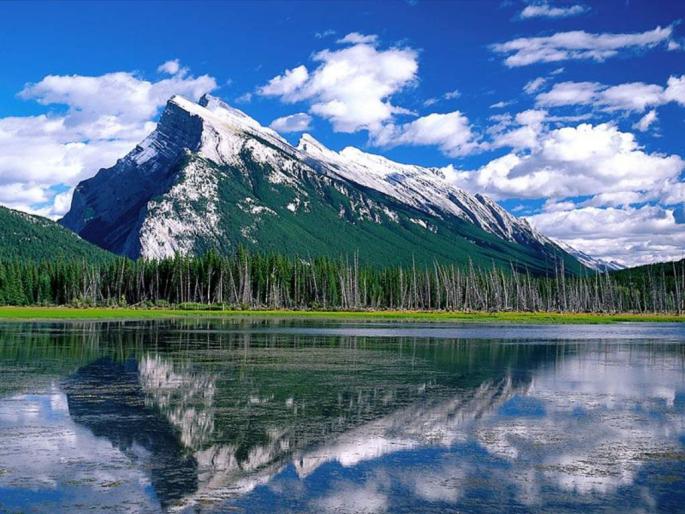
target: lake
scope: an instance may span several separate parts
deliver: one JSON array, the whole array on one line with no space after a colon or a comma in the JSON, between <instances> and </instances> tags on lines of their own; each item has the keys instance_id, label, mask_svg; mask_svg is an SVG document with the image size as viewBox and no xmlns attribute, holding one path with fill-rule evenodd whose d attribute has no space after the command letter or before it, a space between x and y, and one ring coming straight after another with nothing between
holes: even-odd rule
<instances>
[{"instance_id":1,"label":"lake","mask_svg":"<svg viewBox=\"0 0 685 514\"><path fill-rule=\"evenodd\" d=\"M135 322L0 323L0 512L162 512L581 512L676 512L685 510L685 324L627 324L587 326L477 325L256 320L180 320Z\"/></svg>"}]
</instances>

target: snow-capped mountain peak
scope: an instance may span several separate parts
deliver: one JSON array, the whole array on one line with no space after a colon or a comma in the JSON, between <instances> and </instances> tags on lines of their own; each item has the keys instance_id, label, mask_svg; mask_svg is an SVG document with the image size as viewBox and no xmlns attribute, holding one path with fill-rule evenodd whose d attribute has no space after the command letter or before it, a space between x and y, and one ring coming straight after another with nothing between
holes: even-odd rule
<instances>
[{"instance_id":1,"label":"snow-capped mountain peak","mask_svg":"<svg viewBox=\"0 0 685 514\"><path fill-rule=\"evenodd\" d=\"M221 100L208 94L204 94L197 103L179 95L175 95L169 99L168 103L176 105L184 111L193 115L198 116L209 122L213 122L219 125L223 124L245 129L245 128L260 129L264 128L255 120L243 112L230 106Z\"/></svg>"},{"instance_id":2,"label":"snow-capped mountain peak","mask_svg":"<svg viewBox=\"0 0 685 514\"><path fill-rule=\"evenodd\" d=\"M544 271L560 255L569 258L559 247L533 230L525 221L515 218L490 199L461 190L447 179L443 170L401 163L351 147L338 152L330 149L310 135L304 133L297 147L243 112L207 94L196 103L180 96L170 98L155 130L116 165L77 185L71 209L61 222L90 241L127 256L155 258L198 252L211 248L228 249L237 245L310 255L339 255L360 250L371 260L409 262L416 256L426 262L436 260L464 262L468 258L508 263L524 255L526 263Z\"/></svg>"},{"instance_id":3,"label":"snow-capped mountain peak","mask_svg":"<svg viewBox=\"0 0 685 514\"><path fill-rule=\"evenodd\" d=\"M262 126L259 122L238 109L230 106L218 98L205 93L197 104L177 94L169 100L165 114L177 107L181 112L178 117L198 118L201 126L201 133L199 145L197 152L202 156L218 164L234 164L240 159L239 154L247 146L254 152L259 153L270 152L266 146L270 145L290 154L297 152L286 140L275 131L270 128ZM153 137L164 127L165 115L163 115L157 130L149 137ZM178 119L171 122L177 125Z\"/></svg>"},{"instance_id":4,"label":"snow-capped mountain peak","mask_svg":"<svg viewBox=\"0 0 685 514\"><path fill-rule=\"evenodd\" d=\"M206 123L221 131L237 131L251 133L258 133L271 139L275 139L280 143L288 143L277 132L267 127L262 126L258 121L236 108L230 106L223 101L208 94L204 94L197 103L191 101L179 95L173 96L169 101L192 115L199 116Z\"/></svg>"},{"instance_id":5,"label":"snow-capped mountain peak","mask_svg":"<svg viewBox=\"0 0 685 514\"><path fill-rule=\"evenodd\" d=\"M261 128L261 125L255 120L242 111L231 106L222 100L207 93L202 96L197 103L200 106L219 116L223 116L229 119L234 119L242 121L256 128Z\"/></svg>"},{"instance_id":6,"label":"snow-capped mountain peak","mask_svg":"<svg viewBox=\"0 0 685 514\"><path fill-rule=\"evenodd\" d=\"M229 125L246 130L248 129L259 132L277 140L282 143L286 143L285 139L272 129L267 127L262 126L259 122L242 111L229 105L220 99L209 94L204 94L199 100L197 104L189 103L194 105L198 105L205 109L224 122ZM203 110L198 115L203 116ZM182 99L186 102L189 100ZM195 109L196 114L198 109Z\"/></svg>"}]
</instances>

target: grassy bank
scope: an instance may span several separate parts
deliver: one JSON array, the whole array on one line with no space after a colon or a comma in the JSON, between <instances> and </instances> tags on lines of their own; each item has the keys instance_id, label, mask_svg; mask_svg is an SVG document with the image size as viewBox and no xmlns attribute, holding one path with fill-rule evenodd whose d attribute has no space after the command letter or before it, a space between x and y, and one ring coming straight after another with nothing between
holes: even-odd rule
<instances>
[{"instance_id":1,"label":"grassy bank","mask_svg":"<svg viewBox=\"0 0 685 514\"><path fill-rule=\"evenodd\" d=\"M167 309L103 308L37 307L0 307L0 320L90 320L157 319L175 317L241 317L340 320L379 321L471 322L518 323L598 324L624 322L685 322L685 315L653 314L635 314L629 313L617 314L558 313L504 312L466 312L422 311L300 311L278 310L191 310Z\"/></svg>"}]
</instances>

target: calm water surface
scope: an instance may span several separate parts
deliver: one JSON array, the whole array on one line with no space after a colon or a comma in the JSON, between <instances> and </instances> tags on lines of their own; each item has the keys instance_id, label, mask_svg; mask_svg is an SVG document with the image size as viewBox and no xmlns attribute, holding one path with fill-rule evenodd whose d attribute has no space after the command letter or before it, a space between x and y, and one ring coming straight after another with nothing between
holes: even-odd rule
<instances>
[{"instance_id":1,"label":"calm water surface","mask_svg":"<svg viewBox=\"0 0 685 514\"><path fill-rule=\"evenodd\" d=\"M149 322L119 322L0 324L0 512L157 512L161 511L202 512L685 512L685 325L631 324L608 326L481 326L264 321L170 320Z\"/></svg>"}]
</instances>

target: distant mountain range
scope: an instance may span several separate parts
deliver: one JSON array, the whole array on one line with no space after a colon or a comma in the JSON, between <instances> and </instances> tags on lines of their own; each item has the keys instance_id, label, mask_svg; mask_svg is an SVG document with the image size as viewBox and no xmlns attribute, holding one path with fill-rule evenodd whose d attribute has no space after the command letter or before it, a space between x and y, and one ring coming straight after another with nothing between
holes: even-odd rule
<instances>
[{"instance_id":1,"label":"distant mountain range","mask_svg":"<svg viewBox=\"0 0 685 514\"><path fill-rule=\"evenodd\" d=\"M567 244L560 241L556 241L557 244L568 253L577 259L582 264L589 269L602 272L623 270L627 267L618 262L612 260L610 261L591 256L581 251L574 248Z\"/></svg>"},{"instance_id":2,"label":"distant mountain range","mask_svg":"<svg viewBox=\"0 0 685 514\"><path fill-rule=\"evenodd\" d=\"M197 104L177 95L169 100L156 129L129 154L76 187L71 209L60 223L101 248L133 258L160 258L180 254L196 254L212 249L229 252L240 246L263 252L275 252L306 257L321 255L336 257L358 255L360 260L372 264L430 264L436 261L464 264L513 266L541 273L553 271L563 261L566 271L581 272L586 264L484 195L473 195L450 184L442 169L401 164L350 147L336 153L306 134L295 148L280 135L218 99L205 94Z\"/></svg>"}]
</instances>

